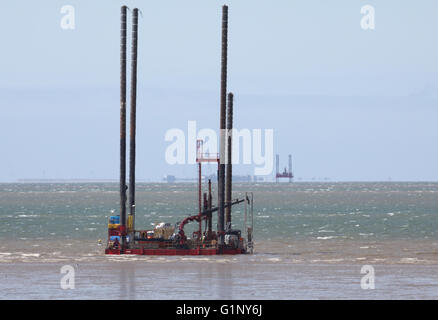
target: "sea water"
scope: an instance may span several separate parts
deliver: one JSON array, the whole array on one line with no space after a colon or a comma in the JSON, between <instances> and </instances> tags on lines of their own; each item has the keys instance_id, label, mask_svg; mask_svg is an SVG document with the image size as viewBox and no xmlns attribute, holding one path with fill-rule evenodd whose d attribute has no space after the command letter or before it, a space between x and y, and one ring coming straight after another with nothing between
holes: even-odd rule
<instances>
[{"instance_id":1,"label":"sea water","mask_svg":"<svg viewBox=\"0 0 438 320\"><path fill-rule=\"evenodd\" d=\"M235 184L233 198L241 197L247 192L254 193L254 228L255 250L253 255L203 257L127 256L105 256L104 251L106 242L108 217L117 214L119 209L118 183L24 183L0 184L0 299L188 299L293 299L297 298L324 299L405 299L438 299L438 183L417 182L355 183L291 183L249 183ZM197 186L191 183L168 184L162 183L139 183L136 189L136 229L152 229L156 223L165 222L175 223L197 212ZM60 270L64 265L73 266L76 287L72 290L63 290L59 284L63 276ZM233 206L232 227L242 229L244 235L244 205ZM363 266L371 266L374 271L374 288L363 289ZM186 235L197 229L197 225L187 225ZM214 200L218 197L213 184Z\"/></svg>"}]
</instances>

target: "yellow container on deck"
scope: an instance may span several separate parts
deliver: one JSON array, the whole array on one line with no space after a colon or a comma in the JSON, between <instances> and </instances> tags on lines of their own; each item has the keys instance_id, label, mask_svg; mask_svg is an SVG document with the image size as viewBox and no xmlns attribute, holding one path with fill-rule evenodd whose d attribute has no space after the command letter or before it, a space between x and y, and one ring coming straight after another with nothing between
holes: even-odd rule
<instances>
[{"instance_id":1,"label":"yellow container on deck","mask_svg":"<svg viewBox=\"0 0 438 320\"><path fill-rule=\"evenodd\" d=\"M129 215L127 221L127 227L128 231L132 231L133 227L133 216L131 215Z\"/></svg>"}]
</instances>

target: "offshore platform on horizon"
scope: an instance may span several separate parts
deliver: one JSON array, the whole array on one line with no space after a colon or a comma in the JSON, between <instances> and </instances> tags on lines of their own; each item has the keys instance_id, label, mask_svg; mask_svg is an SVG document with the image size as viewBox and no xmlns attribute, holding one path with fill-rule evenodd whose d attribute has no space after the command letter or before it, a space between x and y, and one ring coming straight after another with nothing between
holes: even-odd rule
<instances>
[{"instance_id":1,"label":"offshore platform on horizon","mask_svg":"<svg viewBox=\"0 0 438 320\"><path fill-rule=\"evenodd\" d=\"M285 167L283 172L280 173L279 169L280 167L279 162L280 164L279 156L277 153L276 158L276 167L275 182L278 183L280 178L286 178L290 180L287 182L291 183L294 176L292 172L292 156L290 155L288 155L288 169Z\"/></svg>"}]
</instances>

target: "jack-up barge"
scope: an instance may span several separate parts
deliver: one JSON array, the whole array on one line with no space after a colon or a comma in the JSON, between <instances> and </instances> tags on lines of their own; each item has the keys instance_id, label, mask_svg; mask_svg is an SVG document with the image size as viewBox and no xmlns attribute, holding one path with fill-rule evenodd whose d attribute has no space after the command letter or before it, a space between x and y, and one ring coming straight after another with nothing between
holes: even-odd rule
<instances>
[{"instance_id":1,"label":"jack-up barge","mask_svg":"<svg viewBox=\"0 0 438 320\"><path fill-rule=\"evenodd\" d=\"M232 199L232 165L231 161L233 116L233 94L229 92L227 104L227 75L228 7L223 5L222 12L222 41L221 64L220 104L220 154L203 153L203 140L197 140L197 147L196 160L198 167L198 213L188 217L173 225L169 223L161 223L155 226L153 230L136 230L135 225L135 187L136 117L137 63L138 19L138 8L133 9L132 31L130 121L130 141L129 186L126 186L126 52L127 30L127 6L121 6L121 57L120 95L121 99L120 114L120 215L110 217L108 225L108 239L105 254L119 255L124 254L147 255L198 255L243 254L253 252L253 193L245 193L244 198ZM218 196L217 205L213 207L211 180L208 181L208 192L202 194L202 181L201 166L203 162L216 162L218 166ZM232 206L244 203L244 228L246 235L246 240L241 230L232 228L231 217ZM184 226L190 222L198 222L199 228L189 238L184 231ZM212 230L213 215L217 211L217 231ZM127 190L129 191L129 213L126 212ZM203 231L202 225L203 221L205 226Z\"/></svg>"}]
</instances>

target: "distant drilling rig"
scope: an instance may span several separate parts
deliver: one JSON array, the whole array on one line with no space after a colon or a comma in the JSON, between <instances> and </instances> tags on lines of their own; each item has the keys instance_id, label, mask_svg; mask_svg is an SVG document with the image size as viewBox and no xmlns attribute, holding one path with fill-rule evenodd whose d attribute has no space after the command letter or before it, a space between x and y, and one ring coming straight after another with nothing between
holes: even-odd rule
<instances>
[{"instance_id":1,"label":"distant drilling rig","mask_svg":"<svg viewBox=\"0 0 438 320\"><path fill-rule=\"evenodd\" d=\"M292 157L290 154L288 157L288 171L286 167L285 167L283 172L281 173L280 174L279 163L279 156L277 153L276 158L276 174L275 178L276 183L279 183L279 179L282 178L287 178L289 179L289 183L291 183L294 176L293 177L292 168Z\"/></svg>"}]
</instances>

